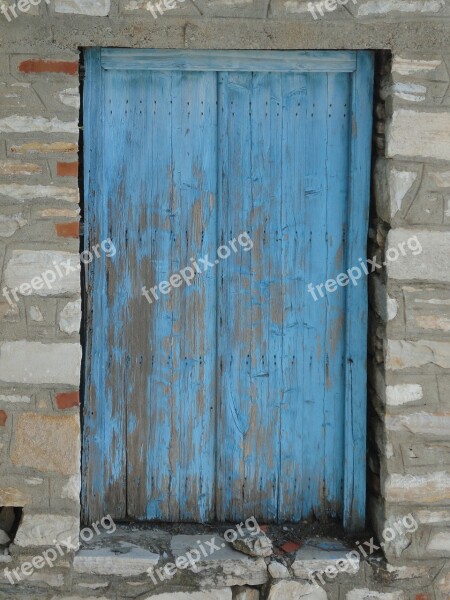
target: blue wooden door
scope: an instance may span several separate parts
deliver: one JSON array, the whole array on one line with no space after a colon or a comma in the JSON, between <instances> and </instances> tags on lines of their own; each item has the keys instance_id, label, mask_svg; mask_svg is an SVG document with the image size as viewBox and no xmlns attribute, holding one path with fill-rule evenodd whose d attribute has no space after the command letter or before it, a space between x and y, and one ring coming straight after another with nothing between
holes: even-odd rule
<instances>
[{"instance_id":1,"label":"blue wooden door","mask_svg":"<svg viewBox=\"0 0 450 600\"><path fill-rule=\"evenodd\" d=\"M324 283L355 264L365 253L370 155L372 57L370 53L232 52L201 52L101 50L88 52L85 95L86 247L110 236L117 250L111 259L91 262L87 276L86 388L84 409L83 504L87 520L110 512L116 519L186 521L239 520L252 515L267 522L294 521L311 517L340 516L349 527L361 525L364 513L366 283L342 288L316 300L306 286ZM157 286L188 266L194 273L192 279L164 292L156 291L148 302L140 290ZM227 259L216 252L219 247L229 248ZM209 267L197 268L207 255Z\"/></svg>"}]
</instances>

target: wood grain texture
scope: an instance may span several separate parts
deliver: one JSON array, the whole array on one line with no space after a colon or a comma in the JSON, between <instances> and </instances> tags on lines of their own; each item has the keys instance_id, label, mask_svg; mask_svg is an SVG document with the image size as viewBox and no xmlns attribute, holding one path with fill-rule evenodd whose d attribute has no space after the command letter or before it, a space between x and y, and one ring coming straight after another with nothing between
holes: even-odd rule
<instances>
[{"instance_id":1,"label":"wood grain texture","mask_svg":"<svg viewBox=\"0 0 450 600\"><path fill-rule=\"evenodd\" d=\"M220 265L219 347L218 352L220 368L219 391L218 449L221 457L217 472L217 510L219 520L235 520L240 514L258 514L266 520L276 520L280 469L279 442L280 400L280 367L277 363L281 336L272 335L277 325L280 306L280 253L278 249L279 222L280 176L281 124L281 74L237 74L220 74L219 112L222 116L221 127L226 129L226 138L221 147L220 169L222 177L222 193L219 199L219 235L222 240L234 238L242 231L248 231L253 241L253 249L237 260L230 260Z\"/></svg>"},{"instance_id":2,"label":"wood grain texture","mask_svg":"<svg viewBox=\"0 0 450 600\"><path fill-rule=\"evenodd\" d=\"M347 293L346 331L345 340L346 355L345 366L345 468L343 521L346 528L356 530L363 528L365 521L366 482L367 382L367 336L368 314L367 279L363 278L360 285L348 288ZM370 182L370 167L374 63L373 52L362 52L357 54L357 70L352 78L351 102L352 106L352 125L350 141L350 168L349 197L347 203L347 216L349 236L346 251L346 264L352 266L358 264L360 256L366 257L366 247L369 212Z\"/></svg>"},{"instance_id":3,"label":"wood grain texture","mask_svg":"<svg viewBox=\"0 0 450 600\"><path fill-rule=\"evenodd\" d=\"M240 520L252 514L267 522L298 521L304 517L343 516L347 527L361 526L364 511L365 411L365 344L360 333L367 320L366 283L338 289L315 302L306 289L307 283L320 284L355 264L366 253L372 61L370 53L278 53L262 68L263 53L236 53L227 56L158 51L89 50L85 94L86 219L89 246L111 236L118 251L112 259L94 261L88 269L88 329L84 415L83 514L91 520L109 512L118 519L185 521ZM237 252L183 286L149 304L141 295L141 286L152 287L206 254L214 260L217 249L245 231L253 238L253 249L247 252L237 244ZM216 72L220 65L228 65L228 71Z\"/></svg>"},{"instance_id":4,"label":"wood grain texture","mask_svg":"<svg viewBox=\"0 0 450 600\"><path fill-rule=\"evenodd\" d=\"M180 70L198 71L253 72L354 72L356 68L356 53L351 51L262 51L242 50L238 51L230 50L190 50L136 49L123 49L103 48L101 52L101 64L104 69L173 71Z\"/></svg>"}]
</instances>

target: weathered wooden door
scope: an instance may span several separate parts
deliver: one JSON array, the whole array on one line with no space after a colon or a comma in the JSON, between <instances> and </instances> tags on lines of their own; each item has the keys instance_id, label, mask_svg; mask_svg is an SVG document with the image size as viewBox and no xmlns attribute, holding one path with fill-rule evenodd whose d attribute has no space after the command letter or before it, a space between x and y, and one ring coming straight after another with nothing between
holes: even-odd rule
<instances>
[{"instance_id":1,"label":"weathered wooden door","mask_svg":"<svg viewBox=\"0 0 450 600\"><path fill-rule=\"evenodd\" d=\"M240 520L251 515L266 521L292 521L329 514L341 516L347 525L360 525L364 514L366 306L364 279L314 300L306 285L323 283L349 268L365 255L370 155L372 58L369 52L198 52L109 50L87 52L85 98L86 247L111 237L117 251L111 259L92 261L87 277L86 383L83 436L83 505L86 520L109 513L117 519L185 521ZM147 301L141 294L206 256L210 266L196 271L194 279ZM227 259L216 254L220 246L232 248ZM247 246L236 241L243 232Z\"/></svg>"}]
</instances>

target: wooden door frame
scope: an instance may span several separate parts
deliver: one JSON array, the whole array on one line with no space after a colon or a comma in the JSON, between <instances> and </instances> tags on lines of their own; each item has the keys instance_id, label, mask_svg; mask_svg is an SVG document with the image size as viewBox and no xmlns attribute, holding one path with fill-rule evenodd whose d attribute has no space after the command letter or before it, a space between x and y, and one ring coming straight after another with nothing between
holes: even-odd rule
<instances>
[{"instance_id":1,"label":"wooden door frame","mask_svg":"<svg viewBox=\"0 0 450 600\"><path fill-rule=\"evenodd\" d=\"M358 265L366 246L369 214L374 56L372 51L291 51L203 50L115 49L104 48L86 50L86 77L83 96L84 110L84 169L85 227L84 249L90 248L90 202L98 188L103 170L102 157L97 144L99 127L101 120L100 103L95 99L103 92L101 71L110 69L151 70L294 72L346 72L351 74L351 138L349 146L349 194L347 212L348 234L346 242L346 263L349 267ZM345 365L345 406L343 523L347 530L361 530L365 524L366 500L367 370L367 333L368 311L367 278L361 278L356 286L346 286ZM87 293L92 287L92 272L86 268L86 323L84 355L88 358L84 362L84 411L87 406L87 391L92 383L89 358L92 354L92 305L97 301ZM83 425L82 469L84 473L89 433ZM88 504L87 491L83 484L82 497L83 512Z\"/></svg>"}]
</instances>

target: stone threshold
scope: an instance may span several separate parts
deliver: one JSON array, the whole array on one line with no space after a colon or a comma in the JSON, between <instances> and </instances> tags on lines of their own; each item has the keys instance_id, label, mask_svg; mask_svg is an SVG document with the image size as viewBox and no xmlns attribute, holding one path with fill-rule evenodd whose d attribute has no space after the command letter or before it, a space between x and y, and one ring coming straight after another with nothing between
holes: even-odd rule
<instances>
[{"instance_id":1,"label":"stone threshold","mask_svg":"<svg viewBox=\"0 0 450 600\"><path fill-rule=\"evenodd\" d=\"M350 562L347 555L353 550L339 540L327 538L306 538L301 547L289 553L282 554L274 553L269 556L250 556L239 551L218 532L184 534L180 527L175 534L156 528L134 527L130 525L118 525L114 532L102 534L88 543L84 543L75 554L73 565L74 575L78 578L111 577L144 579L157 585L164 583L205 587L262 586L273 579L298 579L309 580L314 573L324 573L327 568L336 567L337 561L349 561L348 573L356 574L360 568L359 554L354 552ZM245 529L245 536L252 537ZM191 532L193 527L187 527Z\"/></svg>"}]
</instances>

